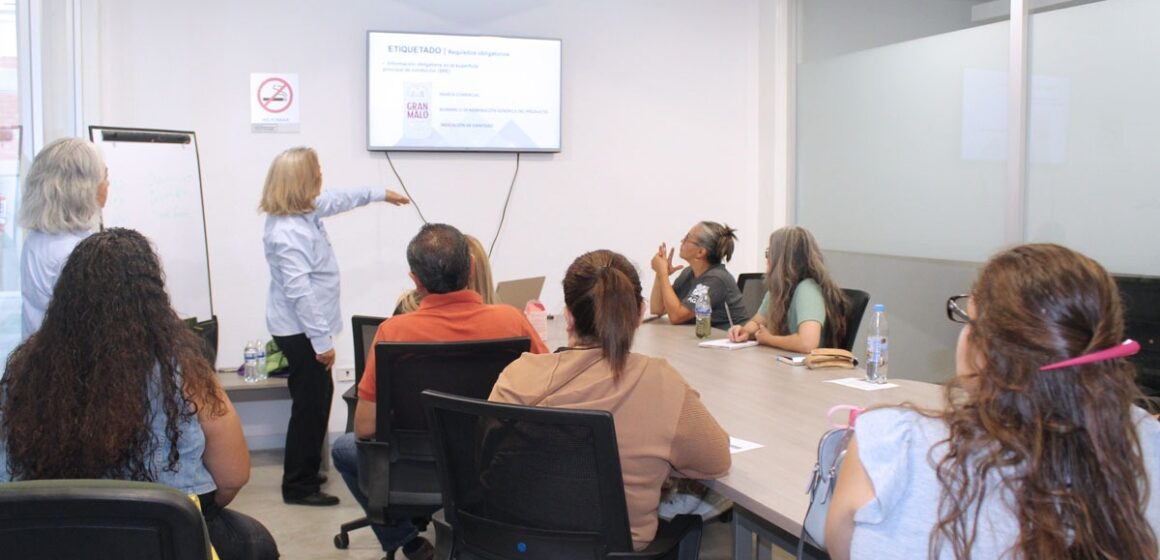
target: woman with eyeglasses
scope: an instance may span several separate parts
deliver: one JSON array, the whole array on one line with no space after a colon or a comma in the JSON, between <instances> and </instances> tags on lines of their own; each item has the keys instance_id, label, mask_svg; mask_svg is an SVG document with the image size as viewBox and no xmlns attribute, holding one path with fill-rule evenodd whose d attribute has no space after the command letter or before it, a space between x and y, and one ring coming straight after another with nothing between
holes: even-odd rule
<instances>
[{"instance_id":1,"label":"woman with eyeglasses","mask_svg":"<svg viewBox=\"0 0 1160 560\"><path fill-rule=\"evenodd\" d=\"M689 264L688 269L683 265L673 265L674 249L668 249L666 244L662 243L651 261L651 268L656 274L650 297L650 310L653 315L658 316L667 314L672 324L684 324L694 321L694 302L690 297L697 285L703 285L708 288L711 306L711 323L714 328L727 329L733 325L745 323L750 318L735 280L723 264L732 258L736 238L735 229L715 222L702 221L692 227L681 242L678 256ZM671 284L669 279L672 274L684 269Z\"/></svg>"},{"instance_id":2,"label":"woman with eyeglasses","mask_svg":"<svg viewBox=\"0 0 1160 560\"><path fill-rule=\"evenodd\" d=\"M807 354L820 346L841 347L847 333L846 316L850 303L844 293L831 278L825 266L821 252L809 231L801 227L794 226L777 229L771 234L765 254L766 261L765 282L767 292L756 315L748 323L735 325L729 332L730 339L735 342L754 340L761 344ZM823 341L823 333L829 334Z\"/></svg>"},{"instance_id":3,"label":"woman with eyeglasses","mask_svg":"<svg viewBox=\"0 0 1160 560\"><path fill-rule=\"evenodd\" d=\"M1023 245L999 254L985 264L970 295L950 298L947 309L950 319L964 323L958 341L955 378L947 384L945 409L933 413L908 407L880 409L859 415L827 517L826 544L832 558L1099 558L1154 559L1158 557L1157 529L1160 525L1160 423L1134 404L1141 397L1131 365L1123 358L1139 350L1137 343L1124 340L1123 310L1117 287L1106 271L1093 260L1059 245Z\"/></svg>"}]
</instances>

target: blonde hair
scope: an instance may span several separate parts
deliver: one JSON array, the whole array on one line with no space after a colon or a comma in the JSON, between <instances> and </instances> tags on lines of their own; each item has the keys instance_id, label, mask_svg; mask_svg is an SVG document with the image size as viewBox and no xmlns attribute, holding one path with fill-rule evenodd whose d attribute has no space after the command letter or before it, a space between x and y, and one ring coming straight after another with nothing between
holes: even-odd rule
<instances>
[{"instance_id":1,"label":"blonde hair","mask_svg":"<svg viewBox=\"0 0 1160 560\"><path fill-rule=\"evenodd\" d=\"M400 315L412 312L418 310L420 306L422 297L420 293L415 289L411 289L403 292L397 300L393 315Z\"/></svg>"},{"instance_id":2,"label":"blonde hair","mask_svg":"<svg viewBox=\"0 0 1160 560\"><path fill-rule=\"evenodd\" d=\"M259 210L272 215L290 215L306 213L315 210L314 201L320 192L322 179L319 162L316 152L310 147L296 147L281 152L271 163L263 189Z\"/></svg>"},{"instance_id":3,"label":"blonde hair","mask_svg":"<svg viewBox=\"0 0 1160 560\"><path fill-rule=\"evenodd\" d=\"M484 304L495 304L496 300L490 265L488 256L481 242L473 236L465 235L471 254L474 258L474 266L467 286L481 295Z\"/></svg>"},{"instance_id":4,"label":"blonde hair","mask_svg":"<svg viewBox=\"0 0 1160 560\"><path fill-rule=\"evenodd\" d=\"M100 205L97 198L99 189L104 180L105 165L96 147L90 142L77 138L62 138L49 143L36 156L26 176L18 222L23 228L49 233L89 229L97 225L100 213Z\"/></svg>"}]
</instances>

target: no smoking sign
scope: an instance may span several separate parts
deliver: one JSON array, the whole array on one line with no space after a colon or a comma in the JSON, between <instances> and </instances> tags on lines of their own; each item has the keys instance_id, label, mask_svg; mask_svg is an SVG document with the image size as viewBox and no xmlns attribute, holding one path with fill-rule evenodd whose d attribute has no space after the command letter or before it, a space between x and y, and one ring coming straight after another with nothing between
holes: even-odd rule
<instances>
[{"instance_id":1,"label":"no smoking sign","mask_svg":"<svg viewBox=\"0 0 1160 560\"><path fill-rule=\"evenodd\" d=\"M299 132L298 76L294 74L251 74L251 132Z\"/></svg>"},{"instance_id":2,"label":"no smoking sign","mask_svg":"<svg viewBox=\"0 0 1160 560\"><path fill-rule=\"evenodd\" d=\"M289 109L293 102L293 89L285 79L278 77L272 77L264 81L259 85L258 92L258 99L259 103L264 110L270 113L281 113Z\"/></svg>"}]
</instances>

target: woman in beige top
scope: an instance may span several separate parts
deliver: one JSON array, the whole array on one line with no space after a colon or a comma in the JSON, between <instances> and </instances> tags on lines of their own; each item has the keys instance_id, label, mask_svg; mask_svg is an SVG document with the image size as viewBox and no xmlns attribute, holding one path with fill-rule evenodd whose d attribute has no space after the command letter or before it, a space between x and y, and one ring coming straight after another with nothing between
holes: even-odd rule
<instances>
[{"instance_id":1,"label":"woman in beige top","mask_svg":"<svg viewBox=\"0 0 1160 560\"><path fill-rule=\"evenodd\" d=\"M611 411L614 419L634 548L641 550L653 540L657 529L657 511L663 483L672 471L690 478L709 479L723 476L730 467L728 436L702 404L698 394L666 360L629 352L642 312L642 291L638 273L623 255L601 249L581 256L570 265L563 282L570 347L553 354L525 354L503 371L492 392L489 400L526 405Z\"/></svg>"}]
</instances>

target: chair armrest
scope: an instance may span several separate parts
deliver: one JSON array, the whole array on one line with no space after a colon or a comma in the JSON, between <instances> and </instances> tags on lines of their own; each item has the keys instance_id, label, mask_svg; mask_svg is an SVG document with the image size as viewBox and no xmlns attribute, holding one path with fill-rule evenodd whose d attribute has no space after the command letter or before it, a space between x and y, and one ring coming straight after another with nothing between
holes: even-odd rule
<instances>
[{"instance_id":1,"label":"chair armrest","mask_svg":"<svg viewBox=\"0 0 1160 560\"><path fill-rule=\"evenodd\" d=\"M389 483L393 448L388 442L373 440L361 440L356 441L358 460L358 470L359 488L367 498L368 502L367 512L369 520L373 523L384 523L382 511L389 504Z\"/></svg>"},{"instance_id":2,"label":"chair armrest","mask_svg":"<svg viewBox=\"0 0 1160 560\"><path fill-rule=\"evenodd\" d=\"M608 554L608 558L627 559L647 559L662 558L669 554L674 548L678 550L677 560L695 560L699 553L702 529L702 520L700 516L694 515L678 515L671 521L659 520L657 534L653 540L645 549L635 552L616 552Z\"/></svg>"}]
</instances>

